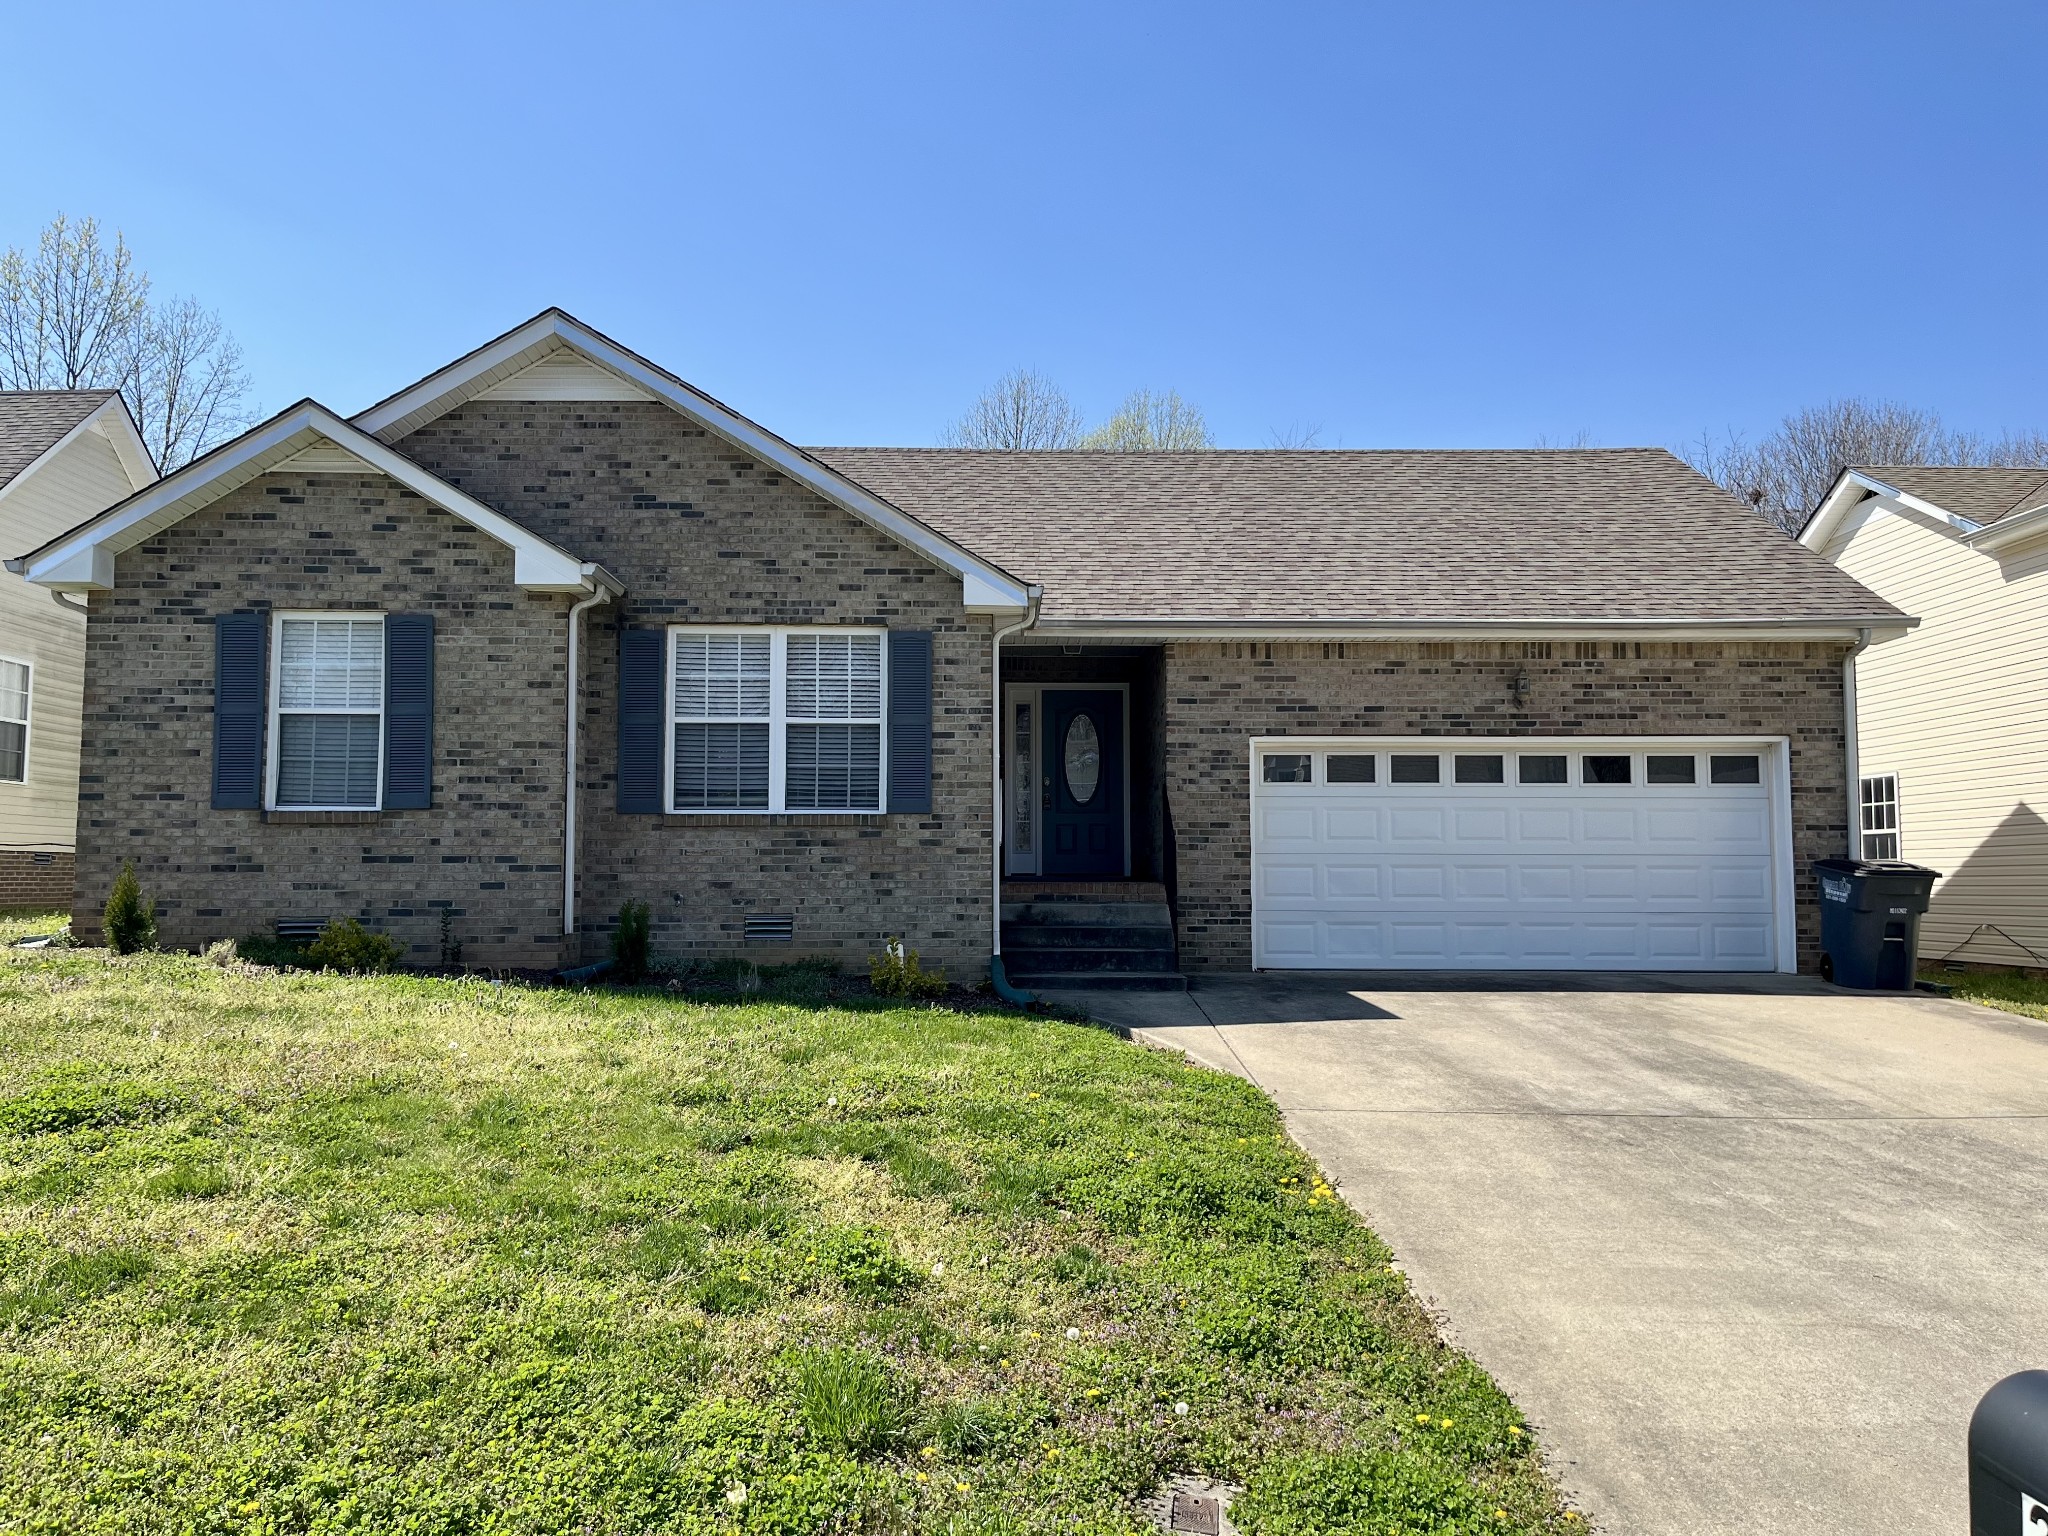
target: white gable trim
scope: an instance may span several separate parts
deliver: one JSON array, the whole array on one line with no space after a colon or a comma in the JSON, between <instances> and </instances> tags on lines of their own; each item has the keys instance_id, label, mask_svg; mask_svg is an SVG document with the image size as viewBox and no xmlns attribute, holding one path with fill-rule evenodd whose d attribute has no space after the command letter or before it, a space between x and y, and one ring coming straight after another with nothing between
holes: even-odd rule
<instances>
[{"instance_id":1,"label":"white gable trim","mask_svg":"<svg viewBox=\"0 0 2048 1536\"><path fill-rule=\"evenodd\" d=\"M117 393L102 403L22 469L0 489L0 501L26 483L86 432L96 432L109 441L132 489L140 489L158 479L157 467L122 397Z\"/></svg>"},{"instance_id":2,"label":"white gable trim","mask_svg":"<svg viewBox=\"0 0 2048 1536\"><path fill-rule=\"evenodd\" d=\"M566 347L668 405L962 580L964 603L970 613L1023 612L1029 605L1025 582L986 561L762 427L557 309L552 309L354 418L355 426L389 443L511 378Z\"/></svg>"},{"instance_id":3,"label":"white gable trim","mask_svg":"<svg viewBox=\"0 0 2048 1536\"><path fill-rule=\"evenodd\" d=\"M595 565L583 562L426 471L310 399L304 401L105 512L6 566L33 582L58 590L104 590L113 587L115 557L242 485L316 448L322 469L330 469L337 454L351 455L364 467L393 480L513 551L515 586L543 592L587 592L616 582Z\"/></svg>"},{"instance_id":4,"label":"white gable trim","mask_svg":"<svg viewBox=\"0 0 2048 1536\"><path fill-rule=\"evenodd\" d=\"M1990 555L2048 533L2048 504L2008 515L1991 524L1981 524L1857 471L1845 471L1800 536L1800 542L1816 550L1824 550L1852 515L1894 514L1907 509L1932 519L1941 531L1970 548Z\"/></svg>"}]
</instances>

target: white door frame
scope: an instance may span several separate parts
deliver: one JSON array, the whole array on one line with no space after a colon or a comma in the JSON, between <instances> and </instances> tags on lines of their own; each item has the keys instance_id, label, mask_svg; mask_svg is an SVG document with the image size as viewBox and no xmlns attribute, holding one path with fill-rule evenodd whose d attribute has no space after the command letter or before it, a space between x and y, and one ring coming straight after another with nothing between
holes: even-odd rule
<instances>
[{"instance_id":1,"label":"white door frame","mask_svg":"<svg viewBox=\"0 0 2048 1536\"><path fill-rule=\"evenodd\" d=\"M1495 751L1507 754L1550 748L1566 751L1654 752L1661 746L1697 745L1708 750L1718 747L1757 751L1762 759L1761 774L1767 787L1774 900L1773 929L1774 970L1782 974L1798 972L1796 888L1790 795L1789 738L1784 736L1701 735L1569 736L1491 736L1443 734L1428 736L1255 736L1248 739L1247 776L1250 848L1247 870L1254 970L1266 969L1260 936L1256 871L1260 848L1259 818L1254 803L1260 792L1260 757L1263 752L1350 750L1438 752Z\"/></svg>"}]
</instances>

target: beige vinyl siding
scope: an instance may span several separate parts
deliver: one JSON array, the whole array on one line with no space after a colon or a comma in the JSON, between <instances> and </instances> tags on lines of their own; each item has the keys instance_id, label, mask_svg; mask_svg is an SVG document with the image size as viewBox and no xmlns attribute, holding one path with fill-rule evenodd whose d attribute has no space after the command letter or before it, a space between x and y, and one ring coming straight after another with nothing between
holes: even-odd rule
<instances>
[{"instance_id":1,"label":"beige vinyl siding","mask_svg":"<svg viewBox=\"0 0 2048 1536\"><path fill-rule=\"evenodd\" d=\"M9 486L0 498L0 535L5 537L0 556L12 558L49 541L132 494L134 488L111 442L95 428L80 432L61 452Z\"/></svg>"},{"instance_id":2,"label":"beige vinyl siding","mask_svg":"<svg viewBox=\"0 0 2048 1536\"><path fill-rule=\"evenodd\" d=\"M1969 548L1933 518L1908 511L1855 515L1827 549L1847 573L1923 623L1907 636L1873 645L1858 661L1859 770L1862 775L1898 775L1901 856L1943 872L1921 934L1921 956L2048 965L2048 542L2000 558Z\"/></svg>"},{"instance_id":3,"label":"beige vinyl siding","mask_svg":"<svg viewBox=\"0 0 2048 1536\"><path fill-rule=\"evenodd\" d=\"M68 851L74 848L77 817L85 626L83 615L59 606L50 592L0 569L0 656L32 667L28 757L25 783L0 782L0 850ZM111 443L96 430L87 430L0 495L0 554L10 557L26 552L126 498L134 489Z\"/></svg>"}]
</instances>

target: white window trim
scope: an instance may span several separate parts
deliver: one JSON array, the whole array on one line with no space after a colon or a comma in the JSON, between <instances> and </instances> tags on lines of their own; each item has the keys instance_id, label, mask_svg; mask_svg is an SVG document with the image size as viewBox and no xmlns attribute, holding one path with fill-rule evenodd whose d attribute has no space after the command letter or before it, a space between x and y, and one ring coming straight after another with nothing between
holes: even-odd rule
<instances>
[{"instance_id":1,"label":"white window trim","mask_svg":"<svg viewBox=\"0 0 2048 1536\"><path fill-rule=\"evenodd\" d=\"M265 809L286 812L359 812L381 811L385 787L385 754L388 700L380 680L380 706L375 712L379 722L377 788L375 805L282 805L278 804L279 748L281 733L281 677L282 633L285 622L322 619L382 622L388 616L381 610L297 610L273 612L270 629L265 724ZM347 714L370 714L368 710L295 710L290 713Z\"/></svg>"},{"instance_id":2,"label":"white window trim","mask_svg":"<svg viewBox=\"0 0 2048 1536\"><path fill-rule=\"evenodd\" d=\"M0 660L21 666L28 673L27 700L24 716L20 722L24 727L23 756L23 770L21 779L0 779L0 784L27 786L31 781L32 750L34 737L33 719L35 704L35 664L24 658L0 654Z\"/></svg>"},{"instance_id":3,"label":"white window trim","mask_svg":"<svg viewBox=\"0 0 2048 1536\"><path fill-rule=\"evenodd\" d=\"M1889 836L1894 844L1893 852L1888 857L1899 859L1904 858L1902 799L1900 777L1896 772L1860 773L1858 785L1858 805L1857 850L1859 858L1868 859L1875 857L1868 851L1868 840L1875 836ZM1879 805L1889 805L1892 825L1887 829L1876 829L1867 825L1870 810ZM1890 798L1873 800L1866 793L1867 786L1880 785L1889 780Z\"/></svg>"},{"instance_id":4,"label":"white window trim","mask_svg":"<svg viewBox=\"0 0 2048 1536\"><path fill-rule=\"evenodd\" d=\"M874 626L814 625L677 624L668 626L664 652L664 698L663 803L665 814L677 816L785 816L806 817L884 814L887 808L889 788L889 682L888 629ZM769 804L765 807L678 807L675 797L676 699L676 658L678 638L684 635L766 635L770 638L769 715L745 721L769 726ZM880 696L877 723L879 739L878 803L871 807L827 808L785 808L788 727L792 723L787 712L787 648L791 635L872 635L880 638ZM871 723L864 719L844 722L800 720L795 724Z\"/></svg>"}]
</instances>

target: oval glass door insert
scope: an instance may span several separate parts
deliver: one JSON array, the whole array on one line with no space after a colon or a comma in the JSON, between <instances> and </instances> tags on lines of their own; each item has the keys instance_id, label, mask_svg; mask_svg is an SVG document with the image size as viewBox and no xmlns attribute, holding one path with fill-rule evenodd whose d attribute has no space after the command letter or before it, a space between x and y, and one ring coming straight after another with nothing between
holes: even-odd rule
<instances>
[{"instance_id":1,"label":"oval glass door insert","mask_svg":"<svg viewBox=\"0 0 2048 1536\"><path fill-rule=\"evenodd\" d=\"M1098 790L1101 774L1100 742L1097 728L1091 717L1084 713L1075 716L1068 725L1063 740L1063 770L1068 793L1076 804L1085 805L1092 800Z\"/></svg>"}]
</instances>

